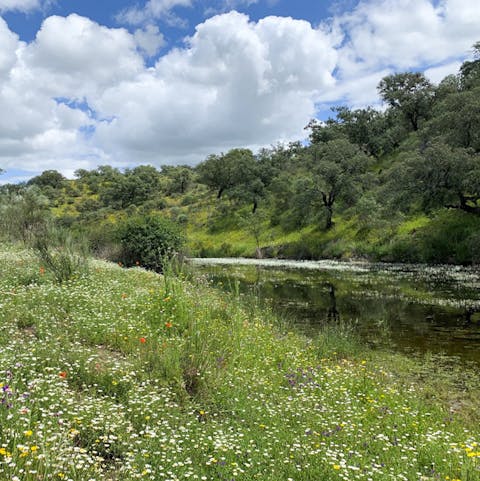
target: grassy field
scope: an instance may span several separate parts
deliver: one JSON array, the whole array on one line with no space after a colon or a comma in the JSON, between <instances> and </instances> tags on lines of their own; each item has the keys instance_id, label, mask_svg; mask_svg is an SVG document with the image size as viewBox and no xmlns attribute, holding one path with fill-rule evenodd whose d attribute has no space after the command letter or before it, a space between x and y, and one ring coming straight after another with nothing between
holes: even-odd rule
<instances>
[{"instance_id":1,"label":"grassy field","mask_svg":"<svg viewBox=\"0 0 480 481\"><path fill-rule=\"evenodd\" d=\"M0 480L25 481L52 480L92 481L161 480L383 480L480 480L480 433L478 409L478 376L459 365L454 372L442 368L437 358L414 360L397 355L369 351L357 343L348 328L327 329L315 340L300 336L253 303L244 306L239 299L215 292L200 280L191 281L169 274L163 277L137 268L128 270L107 262L91 261L87 273L59 285L28 251L3 245L0 254Z\"/></svg>"}]
</instances>

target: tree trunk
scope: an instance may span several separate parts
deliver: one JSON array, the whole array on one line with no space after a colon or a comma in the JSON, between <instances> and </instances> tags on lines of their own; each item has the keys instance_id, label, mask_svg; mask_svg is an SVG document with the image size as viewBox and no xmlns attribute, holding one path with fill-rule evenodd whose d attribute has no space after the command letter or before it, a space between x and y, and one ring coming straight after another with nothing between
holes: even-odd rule
<instances>
[{"instance_id":1,"label":"tree trunk","mask_svg":"<svg viewBox=\"0 0 480 481\"><path fill-rule=\"evenodd\" d=\"M474 197L469 198L469 197L459 193L460 205L447 205L444 207L463 210L465 212L477 215L480 215L480 206L477 205L478 199ZM471 205L467 203L469 201L476 205Z\"/></svg>"},{"instance_id":2,"label":"tree trunk","mask_svg":"<svg viewBox=\"0 0 480 481\"><path fill-rule=\"evenodd\" d=\"M333 226L333 221L332 219L333 215L333 211L332 206L328 205L326 207L326 216L327 214L325 228L328 230L332 228Z\"/></svg>"},{"instance_id":3,"label":"tree trunk","mask_svg":"<svg viewBox=\"0 0 480 481\"><path fill-rule=\"evenodd\" d=\"M321 194L322 194L323 203L325 207L326 211L326 222L325 226L326 230L329 230L333 225L334 224L332 219L333 217L333 205L335 197L335 194L332 192L330 192L327 197L326 193L322 192Z\"/></svg>"}]
</instances>

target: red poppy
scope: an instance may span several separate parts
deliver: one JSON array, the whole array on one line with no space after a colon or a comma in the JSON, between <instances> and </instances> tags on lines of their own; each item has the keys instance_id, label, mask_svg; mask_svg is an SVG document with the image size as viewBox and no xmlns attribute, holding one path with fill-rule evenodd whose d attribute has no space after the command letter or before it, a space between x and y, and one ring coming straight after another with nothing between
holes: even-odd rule
<instances>
[{"instance_id":1,"label":"red poppy","mask_svg":"<svg viewBox=\"0 0 480 481\"><path fill-rule=\"evenodd\" d=\"M173 324L170 322L166 322L165 325L166 328L172 328Z\"/></svg>"},{"instance_id":2,"label":"red poppy","mask_svg":"<svg viewBox=\"0 0 480 481\"><path fill-rule=\"evenodd\" d=\"M60 377L64 379L67 378L67 372L65 371L61 371L59 374Z\"/></svg>"},{"instance_id":3,"label":"red poppy","mask_svg":"<svg viewBox=\"0 0 480 481\"><path fill-rule=\"evenodd\" d=\"M139 338L140 343L144 344L145 342L146 344L146 338L144 337L140 337L142 338Z\"/></svg>"}]
</instances>

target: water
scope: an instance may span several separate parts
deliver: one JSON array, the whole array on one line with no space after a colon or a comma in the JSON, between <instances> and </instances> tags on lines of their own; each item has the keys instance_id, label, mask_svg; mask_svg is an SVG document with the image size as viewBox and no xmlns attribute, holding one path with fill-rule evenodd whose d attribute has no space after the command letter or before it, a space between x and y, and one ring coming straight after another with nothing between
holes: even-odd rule
<instances>
[{"instance_id":1,"label":"water","mask_svg":"<svg viewBox=\"0 0 480 481\"><path fill-rule=\"evenodd\" d=\"M274 309L293 318L298 327L307 333L311 333L326 322L352 322L359 334L368 344L406 352L425 352L440 353L480 363L480 269L455 266L436 266L393 264L374 264L361 262L311 261L306 262L271 260L235 259L191 259L196 272L207 276L214 285L229 290L237 282L242 293L254 293L262 300L270 303Z\"/></svg>"}]
</instances>

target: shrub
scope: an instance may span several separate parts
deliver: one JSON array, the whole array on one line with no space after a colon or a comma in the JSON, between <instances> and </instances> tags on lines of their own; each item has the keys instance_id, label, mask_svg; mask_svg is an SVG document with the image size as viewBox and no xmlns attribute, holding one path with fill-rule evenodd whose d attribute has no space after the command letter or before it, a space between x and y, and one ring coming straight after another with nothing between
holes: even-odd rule
<instances>
[{"instance_id":1,"label":"shrub","mask_svg":"<svg viewBox=\"0 0 480 481\"><path fill-rule=\"evenodd\" d=\"M37 231L44 229L50 217L48 200L39 190L36 186L32 186L17 192L8 192L0 198L0 226L2 235L11 241L21 241L25 243L29 243L35 235Z\"/></svg>"},{"instance_id":2,"label":"shrub","mask_svg":"<svg viewBox=\"0 0 480 481\"><path fill-rule=\"evenodd\" d=\"M82 274L87 270L88 264L86 247L74 239L66 230L51 226L45 228L36 232L32 242L32 246L37 256L45 269L51 272L57 282L62 283L71 279L76 275Z\"/></svg>"},{"instance_id":3,"label":"shrub","mask_svg":"<svg viewBox=\"0 0 480 481\"><path fill-rule=\"evenodd\" d=\"M162 271L166 261L171 258L181 249L184 244L185 240L184 236L179 226L168 219L152 215L138 216L125 222L120 228L120 240L122 248L121 260L126 266L139 265L157 271Z\"/></svg>"}]
</instances>

